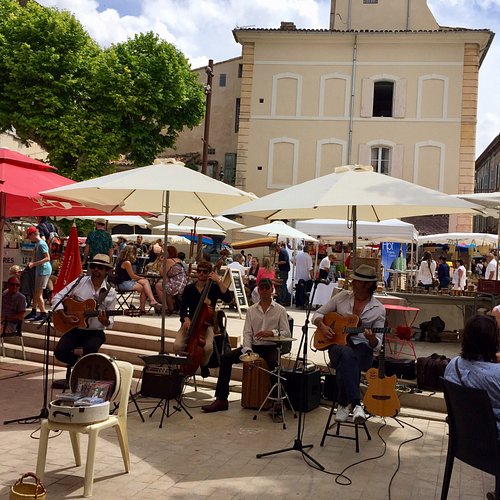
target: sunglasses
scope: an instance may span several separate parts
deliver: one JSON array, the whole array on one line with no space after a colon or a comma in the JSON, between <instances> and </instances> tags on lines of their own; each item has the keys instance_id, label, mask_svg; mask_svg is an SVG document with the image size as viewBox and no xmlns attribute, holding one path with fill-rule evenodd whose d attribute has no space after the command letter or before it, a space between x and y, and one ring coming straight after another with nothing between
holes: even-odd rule
<instances>
[{"instance_id":1,"label":"sunglasses","mask_svg":"<svg viewBox=\"0 0 500 500\"><path fill-rule=\"evenodd\" d=\"M91 269L106 270L107 268L107 267L102 265L96 264L90 264L89 267Z\"/></svg>"},{"instance_id":2,"label":"sunglasses","mask_svg":"<svg viewBox=\"0 0 500 500\"><path fill-rule=\"evenodd\" d=\"M207 269L197 269L197 273L204 274L209 274L210 271Z\"/></svg>"}]
</instances>

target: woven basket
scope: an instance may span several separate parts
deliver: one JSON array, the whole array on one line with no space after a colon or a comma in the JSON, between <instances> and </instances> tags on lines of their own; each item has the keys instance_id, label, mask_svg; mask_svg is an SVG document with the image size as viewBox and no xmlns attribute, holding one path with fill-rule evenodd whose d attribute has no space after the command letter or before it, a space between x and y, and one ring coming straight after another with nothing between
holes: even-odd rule
<instances>
[{"instance_id":1,"label":"woven basket","mask_svg":"<svg viewBox=\"0 0 500 500\"><path fill-rule=\"evenodd\" d=\"M46 491L39 478L32 472L28 472L20 477L11 488L9 500L28 500L26 499L46 500L47 496ZM25 484L24 479L28 477L35 479L35 483L30 482Z\"/></svg>"}]
</instances>

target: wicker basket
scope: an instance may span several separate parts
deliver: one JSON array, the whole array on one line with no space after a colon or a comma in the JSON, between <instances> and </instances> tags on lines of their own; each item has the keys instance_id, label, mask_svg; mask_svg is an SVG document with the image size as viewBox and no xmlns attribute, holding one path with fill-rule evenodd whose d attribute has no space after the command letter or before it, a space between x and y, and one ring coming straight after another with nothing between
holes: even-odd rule
<instances>
[{"instance_id":1,"label":"wicker basket","mask_svg":"<svg viewBox=\"0 0 500 500\"><path fill-rule=\"evenodd\" d=\"M47 496L46 491L39 478L33 472L28 472L20 477L11 488L9 500L29 500L33 499L40 500L46 500ZM34 483L30 482L28 483L24 482L24 478L32 477L35 481Z\"/></svg>"}]
</instances>

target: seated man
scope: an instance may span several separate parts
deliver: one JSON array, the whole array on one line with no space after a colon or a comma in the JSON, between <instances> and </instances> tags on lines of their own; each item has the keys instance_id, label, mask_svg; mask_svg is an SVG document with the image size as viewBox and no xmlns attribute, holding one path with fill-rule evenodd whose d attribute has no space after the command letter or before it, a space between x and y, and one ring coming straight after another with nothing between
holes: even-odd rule
<instances>
[{"instance_id":1,"label":"seated man","mask_svg":"<svg viewBox=\"0 0 500 500\"><path fill-rule=\"evenodd\" d=\"M11 276L7 282L7 289L2 294L2 320L1 335L13 335L17 334L19 321L23 320L26 310L26 297L19 291L20 285L20 280L15 276Z\"/></svg>"},{"instance_id":2,"label":"seated man","mask_svg":"<svg viewBox=\"0 0 500 500\"><path fill-rule=\"evenodd\" d=\"M377 286L377 277L375 268L364 264L358 267L350 277L352 281L352 291L344 291L337 294L315 312L312 321L327 338L332 338L333 330L322 321L327 313L334 312L344 315L354 314L359 317L359 326L363 328L365 332L349 336L348 345L340 345L332 344L328 349L331 364L336 370L336 380L338 391L338 407L335 419L338 422L345 422L353 409L353 423L362 423L367 418L361 405L360 382L360 372L365 371L372 366L373 354L381 349L383 333L377 335L372 332L372 328L384 328L385 320L385 307L372 296Z\"/></svg>"},{"instance_id":3,"label":"seated man","mask_svg":"<svg viewBox=\"0 0 500 500\"><path fill-rule=\"evenodd\" d=\"M215 394L216 400L208 405L202 406L202 410L207 413L228 410L229 385L231 377L232 365L240 362L240 355L249 352L254 351L267 361L270 371L277 366L277 353L276 344L265 339L275 336L291 337L291 333L286 309L272 300L273 283L270 279L264 278L259 282L258 289L260 301L249 308L247 312L243 332L243 346L223 355L220 362L219 374Z\"/></svg>"},{"instance_id":4,"label":"seated man","mask_svg":"<svg viewBox=\"0 0 500 500\"><path fill-rule=\"evenodd\" d=\"M103 254L96 254L89 265L89 275L80 277L70 283L55 295L52 300L55 315L61 315L65 324L79 324L80 318L70 310L64 311L64 300L67 296L78 301L84 301L88 299L94 299L99 313L97 317L87 317L88 327L82 328L76 326L65 333L60 339L54 351L55 357L60 361L70 366L74 366L80 356L74 352L76 348L82 348L84 355L97 352L106 339L104 329L113 327L113 316L108 316L106 311L114 311L116 306L116 290L110 286L107 279L108 273L113 267L109 255Z\"/></svg>"}]
</instances>

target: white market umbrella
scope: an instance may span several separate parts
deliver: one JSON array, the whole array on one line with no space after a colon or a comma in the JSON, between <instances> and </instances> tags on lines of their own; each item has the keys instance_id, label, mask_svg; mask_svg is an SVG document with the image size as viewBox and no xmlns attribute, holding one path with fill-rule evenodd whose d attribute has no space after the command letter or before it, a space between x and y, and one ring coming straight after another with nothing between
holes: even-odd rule
<instances>
[{"instance_id":1,"label":"white market umbrella","mask_svg":"<svg viewBox=\"0 0 500 500\"><path fill-rule=\"evenodd\" d=\"M301 183L225 211L224 214L239 213L250 213L270 219L292 219L341 218L352 221L354 259L356 259L357 231L356 223L358 219L377 222L382 220L421 215L464 213L476 213L481 210L479 206L434 190L427 188L396 178L374 172L371 166L349 165L336 168L333 173Z\"/></svg>"},{"instance_id":2,"label":"white market umbrella","mask_svg":"<svg viewBox=\"0 0 500 500\"><path fill-rule=\"evenodd\" d=\"M448 244L465 246L463 245L470 245L494 247L497 243L497 236L485 233L440 233L442 234L437 234L421 236L417 238L418 244L421 245L427 243Z\"/></svg>"},{"instance_id":3,"label":"white market umbrella","mask_svg":"<svg viewBox=\"0 0 500 500\"><path fill-rule=\"evenodd\" d=\"M80 202L88 206L99 208L112 213L119 210L131 212L145 212L164 213L167 223L164 230L164 242L168 242L168 223L170 210L176 213L193 213L212 217L238 204L256 199L255 195L243 191L193 170L174 160L163 160L165 162L112 174L69 185L66 189L53 189L40 193L48 197ZM165 353L165 314L162 314L161 335L161 353ZM164 312L166 303L166 293L164 288L162 302ZM166 282L166 259L164 259L163 278Z\"/></svg>"},{"instance_id":4,"label":"white market umbrella","mask_svg":"<svg viewBox=\"0 0 500 500\"><path fill-rule=\"evenodd\" d=\"M313 242L317 242L317 239L303 232L288 225L282 221L274 221L270 223L244 229L240 229L239 232L252 233L268 236L287 237L287 238L300 239Z\"/></svg>"},{"instance_id":5,"label":"white market umbrella","mask_svg":"<svg viewBox=\"0 0 500 500\"><path fill-rule=\"evenodd\" d=\"M107 225L110 226L125 224L125 225L136 226L144 228L148 228L151 224L142 217L138 216L120 216L114 215L106 216L100 215L102 216L89 216L61 217L57 217L57 219L63 219L63 218L71 220L75 219L88 220L92 220L94 221L98 218L103 218L107 221Z\"/></svg>"}]
</instances>

